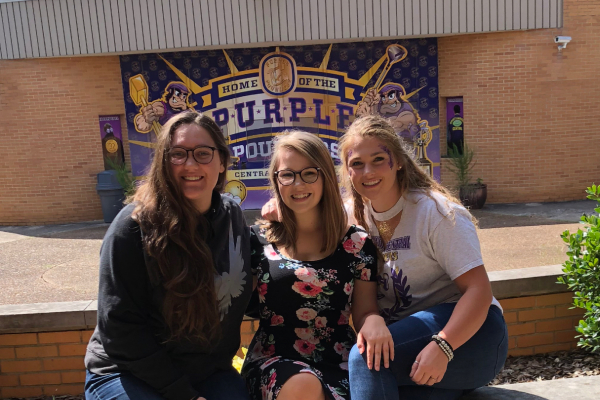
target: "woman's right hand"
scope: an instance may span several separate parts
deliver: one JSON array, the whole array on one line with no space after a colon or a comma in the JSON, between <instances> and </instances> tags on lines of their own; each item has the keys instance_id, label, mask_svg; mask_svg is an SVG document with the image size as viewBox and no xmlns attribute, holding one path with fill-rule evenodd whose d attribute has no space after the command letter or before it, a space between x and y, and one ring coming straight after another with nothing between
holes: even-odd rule
<instances>
[{"instance_id":1,"label":"woman's right hand","mask_svg":"<svg viewBox=\"0 0 600 400\"><path fill-rule=\"evenodd\" d=\"M261 208L261 217L269 221L276 222L281 222L281 217L279 213L278 208L277 199L272 198Z\"/></svg>"}]
</instances>

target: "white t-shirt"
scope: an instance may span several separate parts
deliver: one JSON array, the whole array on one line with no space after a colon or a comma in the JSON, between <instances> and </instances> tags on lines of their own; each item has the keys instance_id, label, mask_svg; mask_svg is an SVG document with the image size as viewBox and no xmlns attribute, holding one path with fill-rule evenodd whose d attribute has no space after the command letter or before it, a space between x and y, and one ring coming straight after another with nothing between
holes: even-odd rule
<instances>
[{"instance_id":1,"label":"white t-shirt","mask_svg":"<svg viewBox=\"0 0 600 400\"><path fill-rule=\"evenodd\" d=\"M469 212L462 206L449 201L441 193L431 192L431 197L420 191L412 191L403 195L404 199L402 217L391 239L385 247L371 215L369 203L365 208L365 216L372 239L382 253L384 260L384 264L378 277L378 304L381 315L390 323L442 303L457 302L462 295L453 280L470 270L483 264L476 228L472 222ZM497 300L493 298L492 304L501 308Z\"/></svg>"}]
</instances>

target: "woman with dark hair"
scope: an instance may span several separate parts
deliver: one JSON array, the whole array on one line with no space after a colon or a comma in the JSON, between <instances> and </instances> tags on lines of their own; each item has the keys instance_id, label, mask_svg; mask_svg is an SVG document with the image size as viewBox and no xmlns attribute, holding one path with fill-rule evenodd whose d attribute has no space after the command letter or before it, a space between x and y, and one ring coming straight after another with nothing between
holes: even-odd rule
<instances>
[{"instance_id":1,"label":"woman with dark hair","mask_svg":"<svg viewBox=\"0 0 600 400\"><path fill-rule=\"evenodd\" d=\"M164 127L157 140L154 157L147 177L127 206L118 215L107 231L101 248L97 327L89 342L85 362L87 370L85 389L87 399L150 399L187 400L205 398L209 400L247 399L248 395L243 380L231 366L231 362L240 345L240 325L252 291L252 275L250 264L249 232L240 209L234 202L219 194L224 184L229 152L221 131L213 120L196 112L187 112L173 117Z\"/></svg>"}]
</instances>

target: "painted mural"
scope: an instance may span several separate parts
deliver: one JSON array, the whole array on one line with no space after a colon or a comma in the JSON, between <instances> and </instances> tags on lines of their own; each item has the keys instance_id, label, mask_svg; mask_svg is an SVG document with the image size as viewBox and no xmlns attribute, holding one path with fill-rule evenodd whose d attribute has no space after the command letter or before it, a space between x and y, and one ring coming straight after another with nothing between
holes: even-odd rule
<instances>
[{"instance_id":1,"label":"painted mural","mask_svg":"<svg viewBox=\"0 0 600 400\"><path fill-rule=\"evenodd\" d=\"M133 174L141 180L151 160L153 144L163 125L174 115L191 110L207 113L221 126L234 159L227 172L228 182L225 191L245 209L259 209L269 197L267 171L273 138L287 129L301 129L318 135L328 147L334 162L339 163L337 143L353 120L363 115L373 113L388 118L398 134L413 148L423 168L439 181L440 170L437 58L437 42L435 38L423 39L282 47L217 50L120 56Z\"/></svg>"}]
</instances>

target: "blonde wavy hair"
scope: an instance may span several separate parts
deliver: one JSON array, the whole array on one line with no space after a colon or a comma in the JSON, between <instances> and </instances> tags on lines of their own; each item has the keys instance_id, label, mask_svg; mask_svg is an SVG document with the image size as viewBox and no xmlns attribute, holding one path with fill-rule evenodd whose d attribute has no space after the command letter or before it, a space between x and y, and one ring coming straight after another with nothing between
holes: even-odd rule
<instances>
[{"instance_id":1,"label":"blonde wavy hair","mask_svg":"<svg viewBox=\"0 0 600 400\"><path fill-rule=\"evenodd\" d=\"M375 115L366 115L355 120L341 139L339 143L339 152L342 164L340 171L342 182L345 188L345 194L353 203L353 215L357 223L365 227L367 226L364 212L365 200L354 188L349 178L348 167L348 149L355 139L361 138L376 138L390 150L396 160L402 168L397 171L397 181L402 194L406 193L411 190L420 190L431 198L431 192L438 192L447 198L448 202L460 204L459 200L447 189L423 171L415 160L414 153L402 140L396 133L391 125L385 118ZM440 210L438 204L438 210L443 215L445 214ZM452 212L448 216L453 219Z\"/></svg>"},{"instance_id":2,"label":"blonde wavy hair","mask_svg":"<svg viewBox=\"0 0 600 400\"><path fill-rule=\"evenodd\" d=\"M296 251L297 231L297 223L294 212L285 205L280 193L277 179L275 173L279 167L281 152L291 150L306 158L313 166L320 168L319 179L323 179L323 194L318 206L320 211L324 238L321 251L330 254L334 252L346 232L347 224L347 215L342 203L341 193L332 159L326 146L317 135L302 131L296 130L285 132L275 140L271 161L268 171L272 195L277 201L281 221L270 221L265 224L267 231L267 240L276 244Z\"/></svg>"}]
</instances>

